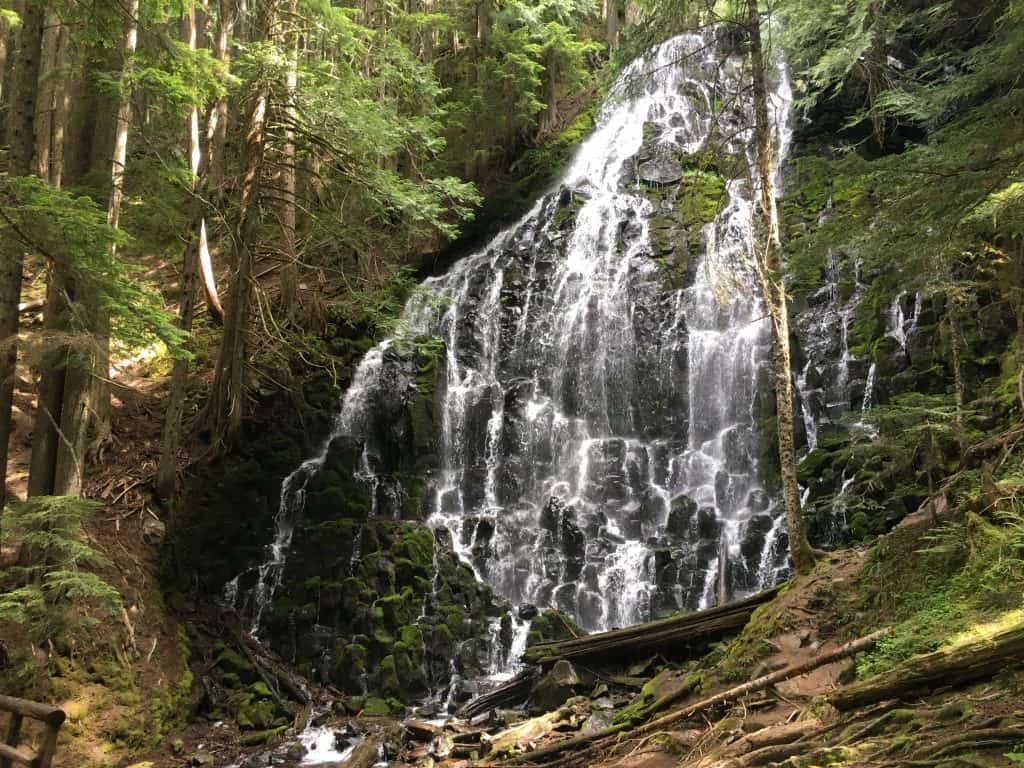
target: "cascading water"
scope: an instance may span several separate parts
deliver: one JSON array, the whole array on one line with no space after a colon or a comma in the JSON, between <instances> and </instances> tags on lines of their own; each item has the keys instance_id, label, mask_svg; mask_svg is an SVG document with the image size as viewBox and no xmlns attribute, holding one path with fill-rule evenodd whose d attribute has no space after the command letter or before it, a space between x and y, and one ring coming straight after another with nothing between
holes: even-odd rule
<instances>
[{"instance_id":1,"label":"cascading water","mask_svg":"<svg viewBox=\"0 0 1024 768\"><path fill-rule=\"evenodd\" d=\"M710 31L670 39L623 71L591 137L583 144L556 191L542 198L520 222L442 276L428 280L407 302L399 334L365 356L348 391L335 431L362 446L358 475L373 488L373 515L400 515L408 493L395 466L395 413L381 413L382 404L408 405L416 381L414 361L425 346L440 350L435 400L437 430L423 516L495 592L517 605L564 609L587 631L641 622L664 611L704 607L774 584L788 568L780 504L761 478L759 428L770 389L770 329L750 264L754 165L751 111L742 62ZM711 213L668 258L654 247L652 232L710 174L704 170L708 154L725 159ZM286 481L276 541L257 585L255 623L276 587L304 481L322 459L313 458ZM788 79L780 66L772 75L771 97L777 157L785 159L790 139ZM518 619L494 626L506 650L492 655L491 667L506 666L525 642L526 622ZM677 285L665 278L669 265L685 276Z\"/></svg>"}]
</instances>

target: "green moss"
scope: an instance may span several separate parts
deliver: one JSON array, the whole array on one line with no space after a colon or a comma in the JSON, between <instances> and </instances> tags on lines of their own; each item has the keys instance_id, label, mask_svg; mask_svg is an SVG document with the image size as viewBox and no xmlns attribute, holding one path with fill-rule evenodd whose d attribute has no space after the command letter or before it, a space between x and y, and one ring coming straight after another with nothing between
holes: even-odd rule
<instances>
[{"instance_id":1,"label":"green moss","mask_svg":"<svg viewBox=\"0 0 1024 768\"><path fill-rule=\"evenodd\" d=\"M549 610L541 613L532 620L527 642L528 647L543 642L548 642L584 636L586 633L578 627L568 615L562 612L554 610Z\"/></svg>"},{"instance_id":2,"label":"green moss","mask_svg":"<svg viewBox=\"0 0 1024 768\"><path fill-rule=\"evenodd\" d=\"M716 172L700 170L689 170L684 172L676 200L675 209L681 223L686 227L701 226L714 220L724 208L727 201L724 179Z\"/></svg>"},{"instance_id":3,"label":"green moss","mask_svg":"<svg viewBox=\"0 0 1024 768\"><path fill-rule=\"evenodd\" d=\"M423 637L421 628L417 625L412 624L401 627L399 632L400 641L406 646L410 648L419 648L423 643Z\"/></svg>"},{"instance_id":4,"label":"green moss","mask_svg":"<svg viewBox=\"0 0 1024 768\"><path fill-rule=\"evenodd\" d=\"M239 701L236 717L236 721L242 730L266 730L273 725L276 715L276 706L274 700L267 698L261 698L251 693L245 693Z\"/></svg>"},{"instance_id":5,"label":"green moss","mask_svg":"<svg viewBox=\"0 0 1024 768\"><path fill-rule=\"evenodd\" d=\"M942 647L954 636L1021 606L1024 593L1024 560L1019 559L1020 543L1018 529L993 524L969 512L962 521L941 527L926 539L917 531L897 529L881 539L869 555L862 577L865 599L871 604L883 608L897 619L893 634L880 640L874 649L858 658L857 675L862 679L883 673L915 655L932 652Z\"/></svg>"},{"instance_id":6,"label":"green moss","mask_svg":"<svg viewBox=\"0 0 1024 768\"><path fill-rule=\"evenodd\" d=\"M797 468L798 478L801 484L806 485L819 478L822 472L827 468L831 467L835 459L835 455L831 452L822 448L816 447L803 458Z\"/></svg>"},{"instance_id":7,"label":"green moss","mask_svg":"<svg viewBox=\"0 0 1024 768\"><path fill-rule=\"evenodd\" d=\"M149 733L152 745L160 743L167 734L183 727L187 721L193 681L193 675L189 664L191 651L188 634L184 625L179 623L176 634L176 647L179 664L179 671L176 678L168 681L157 693L153 701L150 718Z\"/></svg>"},{"instance_id":8,"label":"green moss","mask_svg":"<svg viewBox=\"0 0 1024 768\"><path fill-rule=\"evenodd\" d=\"M708 681L703 672L691 672L683 674L676 670L664 669L645 684L638 695L630 704L618 711L613 723L624 725L635 725L648 719L655 713L667 707L672 703L692 694L699 694L707 687Z\"/></svg>"},{"instance_id":9,"label":"green moss","mask_svg":"<svg viewBox=\"0 0 1024 768\"><path fill-rule=\"evenodd\" d=\"M385 699L377 697L368 697L365 701L362 710L363 715L369 717L385 717L391 714L391 707Z\"/></svg>"},{"instance_id":10,"label":"green moss","mask_svg":"<svg viewBox=\"0 0 1024 768\"><path fill-rule=\"evenodd\" d=\"M397 669L396 661L394 655L388 655L382 659L379 664L377 672L378 688L383 694L395 696L402 694L402 688Z\"/></svg>"}]
</instances>

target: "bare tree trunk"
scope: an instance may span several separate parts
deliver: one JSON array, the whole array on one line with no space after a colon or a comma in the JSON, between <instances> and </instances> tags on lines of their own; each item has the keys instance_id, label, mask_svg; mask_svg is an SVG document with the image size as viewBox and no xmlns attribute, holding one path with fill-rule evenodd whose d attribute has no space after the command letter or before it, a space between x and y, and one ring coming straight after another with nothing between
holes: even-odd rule
<instances>
[{"instance_id":1,"label":"bare tree trunk","mask_svg":"<svg viewBox=\"0 0 1024 768\"><path fill-rule=\"evenodd\" d=\"M65 379L68 374L69 350L64 343L46 351L39 377L28 485L28 495L66 494L65 484L58 490L55 485L61 442L69 439L85 441L85 436L68 431L68 419L63 412L66 389ZM68 110L65 76L68 42L67 29L57 14L51 11L47 16L43 36L40 81L40 95L36 124L36 173L57 189L61 186L63 173L64 140ZM74 294L73 285L63 264L51 264L48 277L45 317L46 330L55 336L70 331L70 303ZM70 495L76 495L82 484L79 477ZM81 464L76 458L75 466L80 468Z\"/></svg>"},{"instance_id":2,"label":"bare tree trunk","mask_svg":"<svg viewBox=\"0 0 1024 768\"><path fill-rule=\"evenodd\" d=\"M7 76L7 65L9 45L8 40L10 34L10 30L6 22L0 17L0 114L2 114L5 103L5 98L7 94L6 84ZM0 124L0 144L4 143L5 137L4 125Z\"/></svg>"},{"instance_id":3,"label":"bare tree trunk","mask_svg":"<svg viewBox=\"0 0 1024 768\"><path fill-rule=\"evenodd\" d=\"M1022 419L1024 419L1024 237L1016 238L1015 256L1014 261L1016 276L1016 288L1015 292L1016 300L1017 344L1018 346L1017 355L1018 375L1017 379L1018 399L1021 409Z\"/></svg>"},{"instance_id":4,"label":"bare tree trunk","mask_svg":"<svg viewBox=\"0 0 1024 768\"><path fill-rule=\"evenodd\" d=\"M56 458L60 413L63 395L64 361L65 349L61 346L45 351L38 381L28 487L28 495L53 495L53 474ZM46 14L42 36L35 127L35 174L42 179L49 179L54 115L56 69L60 22L56 13L52 9ZM45 317L45 329L51 334L66 330L66 318L62 310L64 292L59 267L51 264L48 275Z\"/></svg>"},{"instance_id":5,"label":"bare tree trunk","mask_svg":"<svg viewBox=\"0 0 1024 768\"><path fill-rule=\"evenodd\" d=\"M964 416L966 389L963 377L963 362L964 354L961 318L961 299L955 295L950 295L947 316L947 323L950 335L950 342L954 382L955 410L954 420L956 431L956 438L962 453L966 448L966 438L964 424Z\"/></svg>"},{"instance_id":6,"label":"bare tree trunk","mask_svg":"<svg viewBox=\"0 0 1024 768\"><path fill-rule=\"evenodd\" d=\"M240 208L241 216L234 240L236 272L231 285L222 341L215 369L207 415L212 445L220 448L232 442L239 434L245 407L246 342L253 286L252 281L254 258L253 247L258 227L261 185L265 153L265 130L269 96L269 83L263 82L258 87L252 109L246 141L246 171L241 192ZM262 19L261 30L271 30L274 14L274 3L270 0L261 5Z\"/></svg>"},{"instance_id":7,"label":"bare tree trunk","mask_svg":"<svg viewBox=\"0 0 1024 768\"><path fill-rule=\"evenodd\" d=\"M185 333L191 333L195 310L195 297L198 278L198 253L205 244L204 189L209 161L209 151L204 157L201 151L198 109L193 108L187 121L190 168L192 173L190 209L191 213L184 255L180 287L179 326ZM178 357L173 364L169 397L161 439L161 456L156 478L156 495L167 504L175 497L177 473L177 451L179 447L188 373L188 359ZM183 39L192 51L198 46L194 7L187 7L183 19Z\"/></svg>"},{"instance_id":8,"label":"bare tree trunk","mask_svg":"<svg viewBox=\"0 0 1024 768\"><path fill-rule=\"evenodd\" d=\"M760 20L756 0L747 0L747 17L752 77L761 219L760 237L754 237L755 262L763 290L765 303L773 325L773 362L775 382L778 442L784 505L791 558L798 573L808 573L814 566L815 558L807 538L801 509L794 432L794 416L788 318L774 177L774 169L765 66L765 52L761 41Z\"/></svg>"},{"instance_id":9,"label":"bare tree trunk","mask_svg":"<svg viewBox=\"0 0 1024 768\"><path fill-rule=\"evenodd\" d=\"M28 3L23 12L10 105L10 124L8 134L10 141L9 166L9 176L27 176L31 174L34 143L34 128L44 13L45 9L42 3ZM17 340L23 265L23 253L12 243L0 248L0 507L6 499L6 477L9 441L11 436L13 396L16 378Z\"/></svg>"},{"instance_id":10,"label":"bare tree trunk","mask_svg":"<svg viewBox=\"0 0 1024 768\"><path fill-rule=\"evenodd\" d=\"M539 136L543 137L554 130L557 120L557 85L558 71L553 52L549 53L545 65L543 95L545 106L540 117Z\"/></svg>"},{"instance_id":11,"label":"bare tree trunk","mask_svg":"<svg viewBox=\"0 0 1024 768\"><path fill-rule=\"evenodd\" d=\"M284 264L280 274L280 299L282 309L289 321L295 322L298 306L297 187L297 155L294 130L291 126L292 120L288 119L284 130L283 163L281 171L281 182L283 193L281 216ZM290 118L298 83L299 33L294 29L288 33L288 51L289 61L286 86L289 104L287 108ZM297 3L292 0L290 10L293 17L297 12Z\"/></svg>"},{"instance_id":12,"label":"bare tree trunk","mask_svg":"<svg viewBox=\"0 0 1024 768\"><path fill-rule=\"evenodd\" d=\"M207 148L208 168L206 187L217 201L223 200L226 157L226 142L228 122L228 101L226 96L219 99L210 113L207 126ZM205 217L200 223L198 248L199 268L205 295L207 312L216 324L224 323L224 310L219 296L208 241ZM220 0L216 36L213 42L213 56L224 65L225 76L230 68L230 48L235 22L233 0Z\"/></svg>"},{"instance_id":13,"label":"bare tree trunk","mask_svg":"<svg viewBox=\"0 0 1024 768\"><path fill-rule=\"evenodd\" d=\"M606 39L610 50L616 50L619 46L619 28L620 24L619 13L619 5L617 0L606 0Z\"/></svg>"},{"instance_id":14,"label":"bare tree trunk","mask_svg":"<svg viewBox=\"0 0 1024 768\"><path fill-rule=\"evenodd\" d=\"M127 156L127 148L132 109L131 94L123 71L121 81L123 88L118 109L111 170L111 193L108 205L107 221L112 228L118 229L124 193L124 179ZM96 437L91 453L100 454L110 439L111 430L109 317L102 312L99 317L98 328L100 340L95 383L95 399ZM123 48L123 66L125 70L131 67L138 41L138 19L140 8L140 0L128 0L126 26ZM116 255L116 244L111 247Z\"/></svg>"},{"instance_id":15,"label":"bare tree trunk","mask_svg":"<svg viewBox=\"0 0 1024 768\"><path fill-rule=\"evenodd\" d=\"M480 48L486 48L490 39L493 22L495 13L493 0L479 0L477 8L477 40Z\"/></svg>"}]
</instances>

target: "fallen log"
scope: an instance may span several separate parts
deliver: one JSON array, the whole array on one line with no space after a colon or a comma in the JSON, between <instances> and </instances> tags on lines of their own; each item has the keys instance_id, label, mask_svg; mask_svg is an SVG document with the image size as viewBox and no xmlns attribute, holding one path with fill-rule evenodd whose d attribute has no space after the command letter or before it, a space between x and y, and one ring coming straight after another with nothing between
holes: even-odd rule
<instances>
[{"instance_id":1,"label":"fallen log","mask_svg":"<svg viewBox=\"0 0 1024 768\"><path fill-rule=\"evenodd\" d=\"M386 744L400 739L402 732L401 725L392 725L372 733L367 734L353 751L346 761L336 764L348 768L371 768L381 760L381 755Z\"/></svg>"},{"instance_id":2,"label":"fallen log","mask_svg":"<svg viewBox=\"0 0 1024 768\"><path fill-rule=\"evenodd\" d=\"M524 662L548 666L561 659L576 661L585 659L606 661L635 657L656 652L666 652L677 656L681 648L705 645L743 628L756 608L778 596L779 588L774 588L736 602L701 611L583 637L538 644L527 649L523 657Z\"/></svg>"},{"instance_id":3,"label":"fallen log","mask_svg":"<svg viewBox=\"0 0 1024 768\"><path fill-rule=\"evenodd\" d=\"M455 716L466 719L470 719L494 709L501 708L510 708L525 702L538 676L536 669L526 669L502 685L473 699L458 710Z\"/></svg>"},{"instance_id":4,"label":"fallen log","mask_svg":"<svg viewBox=\"0 0 1024 768\"><path fill-rule=\"evenodd\" d=\"M763 690L779 682L802 675L827 664L841 660L873 647L879 639L890 634L892 630L887 628L850 642L834 650L752 680L671 712L659 718L632 728L625 724L615 725L591 735L567 739L515 757L505 762L512 764L525 763L538 763L568 750L582 750L589 751L598 742L602 742L626 731L633 737L640 737L664 730L680 721L689 719L706 710L726 703L735 701L751 693ZM576 751L572 758L577 760L584 753Z\"/></svg>"},{"instance_id":5,"label":"fallen log","mask_svg":"<svg viewBox=\"0 0 1024 768\"><path fill-rule=\"evenodd\" d=\"M884 699L901 698L920 691L959 686L990 676L1024 656L1024 621L984 638L912 658L884 674L839 688L828 696L828 702L841 711L855 709Z\"/></svg>"}]
</instances>

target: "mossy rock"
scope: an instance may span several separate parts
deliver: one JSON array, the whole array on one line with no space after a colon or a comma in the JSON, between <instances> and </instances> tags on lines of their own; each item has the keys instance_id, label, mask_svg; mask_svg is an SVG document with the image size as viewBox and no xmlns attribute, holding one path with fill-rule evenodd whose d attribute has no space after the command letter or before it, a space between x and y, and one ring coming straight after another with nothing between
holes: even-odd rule
<instances>
[{"instance_id":1,"label":"mossy rock","mask_svg":"<svg viewBox=\"0 0 1024 768\"><path fill-rule=\"evenodd\" d=\"M236 718L239 727L244 730L266 730L273 726L277 713L276 703L271 698L262 698L253 693L245 693L239 702Z\"/></svg>"},{"instance_id":2,"label":"mossy rock","mask_svg":"<svg viewBox=\"0 0 1024 768\"><path fill-rule=\"evenodd\" d=\"M806 486L812 482L819 479L825 469L830 468L835 460L835 455L831 452L818 447L811 451L802 459L797 468L797 472L800 483Z\"/></svg>"},{"instance_id":3,"label":"mossy rock","mask_svg":"<svg viewBox=\"0 0 1024 768\"><path fill-rule=\"evenodd\" d=\"M221 646L213 665L223 678L229 676L236 684L228 687L236 687L240 684L248 684L260 678L254 666L243 656L232 649Z\"/></svg>"},{"instance_id":4,"label":"mossy rock","mask_svg":"<svg viewBox=\"0 0 1024 768\"><path fill-rule=\"evenodd\" d=\"M567 639L584 636L586 633L576 625L572 618L562 612L554 610L548 610L538 615L532 620L527 642L527 647L540 643Z\"/></svg>"},{"instance_id":5,"label":"mossy rock","mask_svg":"<svg viewBox=\"0 0 1024 768\"><path fill-rule=\"evenodd\" d=\"M686 227L700 227L714 220L723 210L727 201L724 179L716 172L700 170L689 170L684 173L675 202L675 210L681 224Z\"/></svg>"},{"instance_id":6,"label":"mossy rock","mask_svg":"<svg viewBox=\"0 0 1024 768\"><path fill-rule=\"evenodd\" d=\"M364 703L361 711L363 716L370 717L385 717L391 714L392 708L388 701L383 698L375 697L367 697Z\"/></svg>"}]
</instances>

